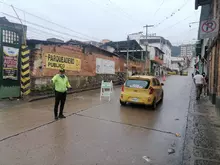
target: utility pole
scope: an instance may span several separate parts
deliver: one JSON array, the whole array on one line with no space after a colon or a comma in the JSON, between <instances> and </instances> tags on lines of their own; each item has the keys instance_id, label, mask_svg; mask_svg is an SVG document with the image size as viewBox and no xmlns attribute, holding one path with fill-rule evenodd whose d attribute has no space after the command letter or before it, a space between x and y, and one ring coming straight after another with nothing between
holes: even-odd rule
<instances>
[{"instance_id":1,"label":"utility pole","mask_svg":"<svg viewBox=\"0 0 220 165\"><path fill-rule=\"evenodd\" d=\"M13 5L11 5L12 8L20 22L22 26L23 34L23 42L22 40L23 43L22 44L26 45L26 33L25 32L23 23L16 11Z\"/></svg>"},{"instance_id":2,"label":"utility pole","mask_svg":"<svg viewBox=\"0 0 220 165\"><path fill-rule=\"evenodd\" d=\"M129 76L129 72L128 74L129 68L128 70L128 65L129 61L128 63L129 59L129 34L127 37L127 56L126 60L127 70L127 79Z\"/></svg>"},{"instance_id":3,"label":"utility pole","mask_svg":"<svg viewBox=\"0 0 220 165\"><path fill-rule=\"evenodd\" d=\"M150 27L154 27L154 25L145 25L144 28L146 28L146 51L145 58L144 69L145 75L146 73L146 63L148 58L149 62L149 73L151 71L150 66L150 58L148 54L148 43L147 39L148 35L148 28Z\"/></svg>"}]
</instances>

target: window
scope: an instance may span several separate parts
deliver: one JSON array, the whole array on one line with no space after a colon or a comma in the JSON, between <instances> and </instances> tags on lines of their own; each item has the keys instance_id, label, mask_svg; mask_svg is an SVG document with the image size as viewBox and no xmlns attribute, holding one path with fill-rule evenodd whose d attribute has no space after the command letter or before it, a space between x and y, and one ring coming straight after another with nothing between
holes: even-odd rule
<instances>
[{"instance_id":1,"label":"window","mask_svg":"<svg viewBox=\"0 0 220 165\"><path fill-rule=\"evenodd\" d=\"M160 82L157 78L156 80L155 78L157 86L160 86Z\"/></svg>"},{"instance_id":2,"label":"window","mask_svg":"<svg viewBox=\"0 0 220 165\"><path fill-rule=\"evenodd\" d=\"M147 89L148 88L150 83L148 82L150 81L144 80L127 80L125 84L126 87L132 88Z\"/></svg>"},{"instance_id":3,"label":"window","mask_svg":"<svg viewBox=\"0 0 220 165\"><path fill-rule=\"evenodd\" d=\"M15 44L19 44L19 38L18 34L12 31L7 30L3 30L3 42L6 43Z\"/></svg>"},{"instance_id":4,"label":"window","mask_svg":"<svg viewBox=\"0 0 220 165\"><path fill-rule=\"evenodd\" d=\"M156 86L157 86L157 82L156 79L153 79L152 83L154 83L151 85Z\"/></svg>"}]
</instances>

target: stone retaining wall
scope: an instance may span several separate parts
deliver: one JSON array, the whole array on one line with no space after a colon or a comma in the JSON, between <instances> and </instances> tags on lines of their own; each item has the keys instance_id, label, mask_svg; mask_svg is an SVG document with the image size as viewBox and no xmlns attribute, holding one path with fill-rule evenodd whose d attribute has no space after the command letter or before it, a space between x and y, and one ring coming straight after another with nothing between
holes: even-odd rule
<instances>
[{"instance_id":1,"label":"stone retaining wall","mask_svg":"<svg viewBox=\"0 0 220 165\"><path fill-rule=\"evenodd\" d=\"M69 76L69 81L73 89L71 90L76 91L80 91L89 90L93 89L100 88L101 82L103 80L108 82L112 80L115 85L122 84L124 81L126 77L126 73L120 72L119 72L114 75L109 75L105 74L101 75L101 74L93 76L82 76L78 75L74 76ZM31 96L48 95L53 94L53 90L51 82L52 77L43 77L41 78L32 78L31 81Z\"/></svg>"}]
</instances>

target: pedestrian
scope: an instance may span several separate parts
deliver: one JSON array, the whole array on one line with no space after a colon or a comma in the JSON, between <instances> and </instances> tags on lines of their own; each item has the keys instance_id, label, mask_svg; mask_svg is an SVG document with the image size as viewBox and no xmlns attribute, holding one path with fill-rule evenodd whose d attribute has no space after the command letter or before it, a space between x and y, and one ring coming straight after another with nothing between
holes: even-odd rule
<instances>
[{"instance_id":1,"label":"pedestrian","mask_svg":"<svg viewBox=\"0 0 220 165\"><path fill-rule=\"evenodd\" d=\"M208 78L206 74L204 73L206 72L203 72L202 75L204 79L204 83L203 88L204 96L208 95L207 94Z\"/></svg>"},{"instance_id":2,"label":"pedestrian","mask_svg":"<svg viewBox=\"0 0 220 165\"><path fill-rule=\"evenodd\" d=\"M60 69L60 73L55 75L52 79L52 82L54 86L55 90L55 97L54 114L55 120L58 120L60 118L67 118L63 115L63 111L66 99L67 91L67 90L71 88L71 84L70 86L67 76L65 74L65 69ZM58 117L58 108L60 104L60 108L59 115Z\"/></svg>"},{"instance_id":3,"label":"pedestrian","mask_svg":"<svg viewBox=\"0 0 220 165\"><path fill-rule=\"evenodd\" d=\"M203 76L198 72L200 71L197 71L196 74L193 79L194 81L195 86L196 84L196 100L199 100L200 98L201 92L202 94L202 89L204 84L204 80Z\"/></svg>"}]
</instances>

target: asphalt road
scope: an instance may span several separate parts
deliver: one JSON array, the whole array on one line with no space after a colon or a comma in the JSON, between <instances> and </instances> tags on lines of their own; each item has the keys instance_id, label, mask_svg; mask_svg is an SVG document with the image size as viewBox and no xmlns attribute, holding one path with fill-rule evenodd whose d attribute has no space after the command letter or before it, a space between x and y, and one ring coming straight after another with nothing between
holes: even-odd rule
<instances>
[{"instance_id":1,"label":"asphalt road","mask_svg":"<svg viewBox=\"0 0 220 165\"><path fill-rule=\"evenodd\" d=\"M147 164L156 165L180 165L182 161L183 148L189 103L192 80L191 75L188 76L170 76L165 83L164 90L164 101L158 107L156 111L139 106L129 106L121 107L119 103L120 88L115 88L111 101L105 100L99 101L99 91L94 91L86 92L75 95L69 95L66 105L65 110L67 118L53 122L53 99L49 99L23 104L0 110L0 165L98 165L128 165L132 164L137 165ZM169 155L168 150L176 151ZM176 137L176 133L180 135Z\"/></svg>"}]
</instances>

